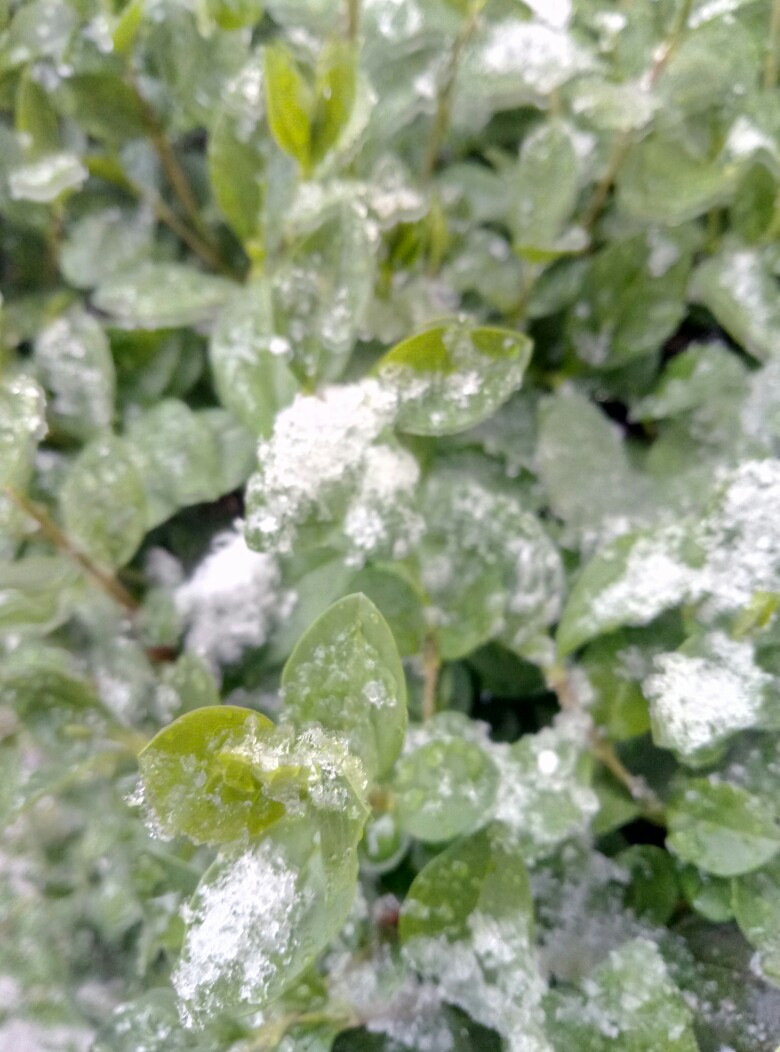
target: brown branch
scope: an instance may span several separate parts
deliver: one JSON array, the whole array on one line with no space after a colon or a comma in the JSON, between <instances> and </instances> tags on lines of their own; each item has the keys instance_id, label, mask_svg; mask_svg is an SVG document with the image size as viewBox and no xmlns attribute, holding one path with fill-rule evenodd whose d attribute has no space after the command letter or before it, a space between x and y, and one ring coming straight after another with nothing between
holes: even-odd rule
<instances>
[{"instance_id":1,"label":"brown branch","mask_svg":"<svg viewBox=\"0 0 780 1052\"><path fill-rule=\"evenodd\" d=\"M488 0L473 0L467 15L454 42L446 63L437 95L437 104L434 122L423 165L422 177L427 182L433 173L440 150L449 124L458 71L463 53L470 40L477 25L480 13Z\"/></svg>"},{"instance_id":2,"label":"brown branch","mask_svg":"<svg viewBox=\"0 0 780 1052\"><path fill-rule=\"evenodd\" d=\"M588 734L589 747L593 754L627 790L631 797L642 806L643 814L648 820L663 823L665 819L665 810L662 802L642 777L633 774L625 765L618 755L612 743L606 739L598 727L591 722ZM566 670L558 667L547 670L546 679L548 687L556 694L562 710L579 713L583 712L577 693Z\"/></svg>"},{"instance_id":3,"label":"brown branch","mask_svg":"<svg viewBox=\"0 0 780 1052\"><path fill-rule=\"evenodd\" d=\"M588 232L592 230L605 205L617 174L632 144L633 138L630 130L621 134L616 141L609 159L606 170L596 186L583 218L582 225ZM650 90L656 85L682 40L687 28L693 0L683 0L672 28L666 40L657 51L652 65L647 75L647 82Z\"/></svg>"},{"instance_id":4,"label":"brown branch","mask_svg":"<svg viewBox=\"0 0 780 1052\"><path fill-rule=\"evenodd\" d=\"M138 611L138 603L114 576L104 570L82 551L77 546L56 524L45 509L9 485L5 490L6 495L18 508L36 522L42 534L59 550L68 556L110 596L132 614Z\"/></svg>"},{"instance_id":5,"label":"brown branch","mask_svg":"<svg viewBox=\"0 0 780 1052\"><path fill-rule=\"evenodd\" d=\"M426 637L423 649L423 688L422 711L423 719L428 721L436 714L436 701L439 676L441 665L441 659L437 640L433 633L429 633Z\"/></svg>"},{"instance_id":6,"label":"brown branch","mask_svg":"<svg viewBox=\"0 0 780 1052\"><path fill-rule=\"evenodd\" d=\"M773 90L778 84L778 53L780 49L780 0L773 0L770 22L769 35L769 40L764 68L763 85L766 90Z\"/></svg>"}]
</instances>

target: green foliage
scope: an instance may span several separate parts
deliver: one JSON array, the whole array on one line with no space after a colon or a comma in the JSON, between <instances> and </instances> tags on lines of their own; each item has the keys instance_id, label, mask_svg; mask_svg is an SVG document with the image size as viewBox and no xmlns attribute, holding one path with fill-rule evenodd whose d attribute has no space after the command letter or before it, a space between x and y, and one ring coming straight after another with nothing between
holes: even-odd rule
<instances>
[{"instance_id":1,"label":"green foliage","mask_svg":"<svg viewBox=\"0 0 780 1052\"><path fill-rule=\"evenodd\" d=\"M0 816L0 1046L78 1052L777 1052L780 1011L780 108L780 23L777 0L660 0L654 4L560 0L0 0Z\"/></svg>"}]
</instances>

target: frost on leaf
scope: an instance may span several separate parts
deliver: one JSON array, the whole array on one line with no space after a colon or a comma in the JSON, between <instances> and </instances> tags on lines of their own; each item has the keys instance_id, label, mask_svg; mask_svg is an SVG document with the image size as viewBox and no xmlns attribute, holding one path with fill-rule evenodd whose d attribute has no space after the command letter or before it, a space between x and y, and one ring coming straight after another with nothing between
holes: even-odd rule
<instances>
[{"instance_id":1,"label":"frost on leaf","mask_svg":"<svg viewBox=\"0 0 780 1052\"><path fill-rule=\"evenodd\" d=\"M535 641L558 616L563 582L560 555L534 515L524 510L512 496L494 491L462 473L441 471L429 478L422 508L428 527L421 545L421 575L432 606L430 613L438 628L442 651L447 658L457 658L492 638L499 638L516 651Z\"/></svg>"},{"instance_id":2,"label":"frost on leaf","mask_svg":"<svg viewBox=\"0 0 780 1052\"><path fill-rule=\"evenodd\" d=\"M547 855L562 842L586 831L599 806L596 794L590 787L590 766L587 748L587 723L585 717L572 713L561 713L554 726L522 737L512 747L501 743L493 745L491 751L500 775L494 817L506 826L517 840L527 860L535 860Z\"/></svg>"},{"instance_id":3,"label":"frost on leaf","mask_svg":"<svg viewBox=\"0 0 780 1052\"><path fill-rule=\"evenodd\" d=\"M380 529L371 515L393 505L392 514L406 520L398 505L411 497L409 488L416 480L415 471L404 455L386 446L373 447L393 421L395 413L395 396L370 379L356 384L326 387L318 396L297 396L292 405L278 414L271 439L260 443L258 472L248 481L246 534L249 545L259 550L287 554L300 542L309 540L319 544L335 529L344 516L351 513L351 538L356 563L372 550L373 543L390 544L387 522ZM381 460L392 460L393 473L386 479L373 478L370 474Z\"/></svg>"},{"instance_id":4,"label":"frost on leaf","mask_svg":"<svg viewBox=\"0 0 780 1052\"><path fill-rule=\"evenodd\" d=\"M525 335L508 329L476 328L463 322L428 329L401 342L384 356L379 367L383 380L398 393L398 428L413 434L440 435L461 431L486 419L521 386L531 352L531 342Z\"/></svg>"},{"instance_id":5,"label":"frost on leaf","mask_svg":"<svg viewBox=\"0 0 780 1052\"><path fill-rule=\"evenodd\" d=\"M703 590L709 597L702 612L711 617L724 612L734 612L747 605L757 591L780 592L780 461L767 459L744 462L727 476L711 511L702 524L701 543L708 553L704 571Z\"/></svg>"},{"instance_id":6,"label":"frost on leaf","mask_svg":"<svg viewBox=\"0 0 780 1052\"><path fill-rule=\"evenodd\" d=\"M682 651L659 655L655 660L656 671L644 681L644 691L650 702L655 742L663 747L673 749L686 759L694 759L699 751L719 744L738 731L753 727L760 723L766 690L771 686L771 677L756 664L751 643L733 641L722 632L716 632Z\"/></svg>"},{"instance_id":7,"label":"frost on leaf","mask_svg":"<svg viewBox=\"0 0 780 1052\"><path fill-rule=\"evenodd\" d=\"M252 551L246 546L239 523L233 529L215 536L210 553L201 561L190 579L178 587L175 594L176 605L187 627L187 647L200 654L213 666L229 664L238 660L246 648L257 648L264 644L275 625L286 618L295 602L295 594L283 589L279 564L274 556Z\"/></svg>"},{"instance_id":8,"label":"frost on leaf","mask_svg":"<svg viewBox=\"0 0 780 1052\"><path fill-rule=\"evenodd\" d=\"M341 927L348 913L355 887L329 884L327 868L307 826L291 823L247 848L221 857L206 873L185 915L187 927L182 954L173 976L184 1024L201 1025L229 1009L260 1009L281 995L298 978Z\"/></svg>"},{"instance_id":9,"label":"frost on leaf","mask_svg":"<svg viewBox=\"0 0 780 1052\"><path fill-rule=\"evenodd\" d=\"M504 1039L507 1052L551 1052L545 1034L541 1003L546 988L538 968L534 946L530 889L522 859L514 848L504 843L495 826L457 842L422 869L411 886L402 911L400 930L405 957L423 977L437 983L442 999L463 1009L477 1021L496 1030Z\"/></svg>"},{"instance_id":10,"label":"frost on leaf","mask_svg":"<svg viewBox=\"0 0 780 1052\"><path fill-rule=\"evenodd\" d=\"M115 373L108 340L100 326L91 316L82 311L75 310L53 322L40 333L35 345L35 361L40 371L43 384L51 394L49 410L54 421L70 433L85 439L97 431L110 428L114 411Z\"/></svg>"},{"instance_id":11,"label":"frost on leaf","mask_svg":"<svg viewBox=\"0 0 780 1052\"><path fill-rule=\"evenodd\" d=\"M693 1031L691 1014L681 994L670 977L663 959L655 944L644 938L636 938L613 952L583 985L588 1000L563 995L555 1004L553 1029L581 1048L608 1047L635 1049L639 1052L652 1052L663 1049L667 1052L697 1052L698 1047Z\"/></svg>"}]
</instances>

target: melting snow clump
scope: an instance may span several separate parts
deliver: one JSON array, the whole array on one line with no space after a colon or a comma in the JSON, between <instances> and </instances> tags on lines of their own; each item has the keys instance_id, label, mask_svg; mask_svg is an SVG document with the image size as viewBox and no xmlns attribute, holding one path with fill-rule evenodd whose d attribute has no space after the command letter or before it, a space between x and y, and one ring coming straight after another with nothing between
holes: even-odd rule
<instances>
[{"instance_id":1,"label":"melting snow clump","mask_svg":"<svg viewBox=\"0 0 780 1052\"><path fill-rule=\"evenodd\" d=\"M175 596L176 605L187 625L187 646L203 656L213 666L229 664L238 660L245 648L262 646L274 626L288 615L295 601L295 594L282 590L280 569L275 556L252 551L248 548L240 531L240 523L215 538L211 551L200 564L191 578L176 589Z\"/></svg>"},{"instance_id":2,"label":"melting snow clump","mask_svg":"<svg viewBox=\"0 0 780 1052\"><path fill-rule=\"evenodd\" d=\"M298 872L289 865L282 848L271 839L266 839L241 855L212 884L201 888L188 920L189 925L182 957L173 977L173 983L181 1000L183 1021L189 1026L195 1021L192 1012L217 1015L221 1009L223 988L235 989L241 1002L260 1002L281 961L292 956L298 919L307 907L298 887Z\"/></svg>"},{"instance_id":3,"label":"melting snow clump","mask_svg":"<svg viewBox=\"0 0 780 1052\"><path fill-rule=\"evenodd\" d=\"M657 743L689 757L700 749L717 744L735 732L755 725L760 715L765 687L771 686L771 677L755 664L752 644L734 641L722 633L713 633L707 640L705 653L695 655L678 652L659 655L655 660L656 672L645 680L644 689L651 705Z\"/></svg>"},{"instance_id":4,"label":"melting snow clump","mask_svg":"<svg viewBox=\"0 0 780 1052\"><path fill-rule=\"evenodd\" d=\"M271 439L261 442L258 452L259 468L248 484L246 534L248 542L258 550L285 554L292 551L300 528L304 525L331 524L339 520L352 492L360 489L372 464L368 451L395 417L396 397L373 380L366 380L356 384L327 387L317 396L298 395L292 405L278 414ZM410 469L407 464L400 472L402 484L409 477Z\"/></svg>"}]
</instances>

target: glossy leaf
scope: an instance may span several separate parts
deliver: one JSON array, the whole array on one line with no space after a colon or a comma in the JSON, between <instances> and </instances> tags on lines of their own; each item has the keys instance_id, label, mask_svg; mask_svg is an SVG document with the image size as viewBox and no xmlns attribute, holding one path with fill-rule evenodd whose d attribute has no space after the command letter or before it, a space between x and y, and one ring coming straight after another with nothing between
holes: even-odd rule
<instances>
[{"instance_id":1,"label":"glossy leaf","mask_svg":"<svg viewBox=\"0 0 780 1052\"><path fill-rule=\"evenodd\" d=\"M498 831L493 826L457 842L429 862L415 878L403 905L399 928L405 954L415 968L428 978L436 980L446 1000L466 1010L473 1018L508 1038L520 1031L530 1052L547 1052L540 1003L544 987L532 954L533 922L530 887L521 854L503 843Z\"/></svg>"},{"instance_id":2,"label":"glossy leaf","mask_svg":"<svg viewBox=\"0 0 780 1052\"><path fill-rule=\"evenodd\" d=\"M285 666L282 681L287 712L298 728L317 723L326 730L344 735L351 748L372 775L379 775L387 771L399 754L406 729L406 689L404 673L392 633L376 607L362 594L346 597L328 609L301 638Z\"/></svg>"},{"instance_id":3,"label":"glossy leaf","mask_svg":"<svg viewBox=\"0 0 780 1052\"><path fill-rule=\"evenodd\" d=\"M522 383L524 373L530 359L531 343L525 335L510 330L479 328L455 323L431 329L403 341L386 354L379 363L380 375L397 389L400 403L398 425L400 429L414 434L437 435L453 433L475 425L498 409Z\"/></svg>"},{"instance_id":4,"label":"glossy leaf","mask_svg":"<svg viewBox=\"0 0 780 1052\"><path fill-rule=\"evenodd\" d=\"M172 977L186 1021L203 1025L227 1007L240 1010L261 1009L284 993L312 963L344 924L354 894L356 863L345 873L334 874L318 847L305 820L285 820L262 838L223 854L206 873L190 905L190 918L180 961Z\"/></svg>"},{"instance_id":5,"label":"glossy leaf","mask_svg":"<svg viewBox=\"0 0 780 1052\"><path fill-rule=\"evenodd\" d=\"M434 718L425 728L416 728L410 735L408 744L393 773L392 790L400 828L422 841L436 843L474 832L488 821L491 814L499 782L499 773L487 750L477 740L470 740L468 723L459 727L455 721L456 713L446 713Z\"/></svg>"},{"instance_id":6,"label":"glossy leaf","mask_svg":"<svg viewBox=\"0 0 780 1052\"><path fill-rule=\"evenodd\" d=\"M156 329L196 324L212 319L227 300L232 285L225 279L204 273L183 264L144 263L133 269L100 284L93 295L93 306L111 317L116 325L127 328Z\"/></svg>"},{"instance_id":7,"label":"glossy leaf","mask_svg":"<svg viewBox=\"0 0 780 1052\"><path fill-rule=\"evenodd\" d=\"M61 509L66 533L92 558L111 567L122 566L132 557L146 533L147 511L143 481L126 442L113 436L102 436L93 440L78 457L66 476L61 492Z\"/></svg>"},{"instance_id":8,"label":"glossy leaf","mask_svg":"<svg viewBox=\"0 0 780 1052\"><path fill-rule=\"evenodd\" d=\"M759 254L751 249L727 250L707 260L697 267L693 274L689 294L694 301L702 303L710 310L728 333L742 344L749 353L762 361L777 355L775 332L779 320L775 280Z\"/></svg>"},{"instance_id":9,"label":"glossy leaf","mask_svg":"<svg viewBox=\"0 0 780 1052\"><path fill-rule=\"evenodd\" d=\"M167 837L182 834L199 843L225 843L259 833L283 816L285 809L278 801L264 797L260 784L253 775L247 749L268 737L273 728L271 721L252 710L230 706L195 708L158 733L139 755L139 765L144 791L144 803L150 810L153 821Z\"/></svg>"},{"instance_id":10,"label":"glossy leaf","mask_svg":"<svg viewBox=\"0 0 780 1052\"><path fill-rule=\"evenodd\" d=\"M229 301L220 315L210 341L209 354L216 390L222 404L255 434L266 435L271 431L276 413L292 401L298 386L289 366L290 344L286 339L275 334L270 292L265 284L256 284L237 294Z\"/></svg>"},{"instance_id":11,"label":"glossy leaf","mask_svg":"<svg viewBox=\"0 0 780 1052\"><path fill-rule=\"evenodd\" d=\"M42 331L35 345L35 358L42 384L50 396L48 406L51 425L83 439L110 428L113 418L116 377L108 340L99 324L89 315L81 311L73 311L54 322Z\"/></svg>"},{"instance_id":12,"label":"glossy leaf","mask_svg":"<svg viewBox=\"0 0 780 1052\"><path fill-rule=\"evenodd\" d=\"M726 877L737 876L756 870L775 856L780 849L780 834L773 811L759 798L729 783L716 784L700 779L693 780L674 797L669 810L669 826L668 847L681 858L716 876Z\"/></svg>"}]
</instances>

